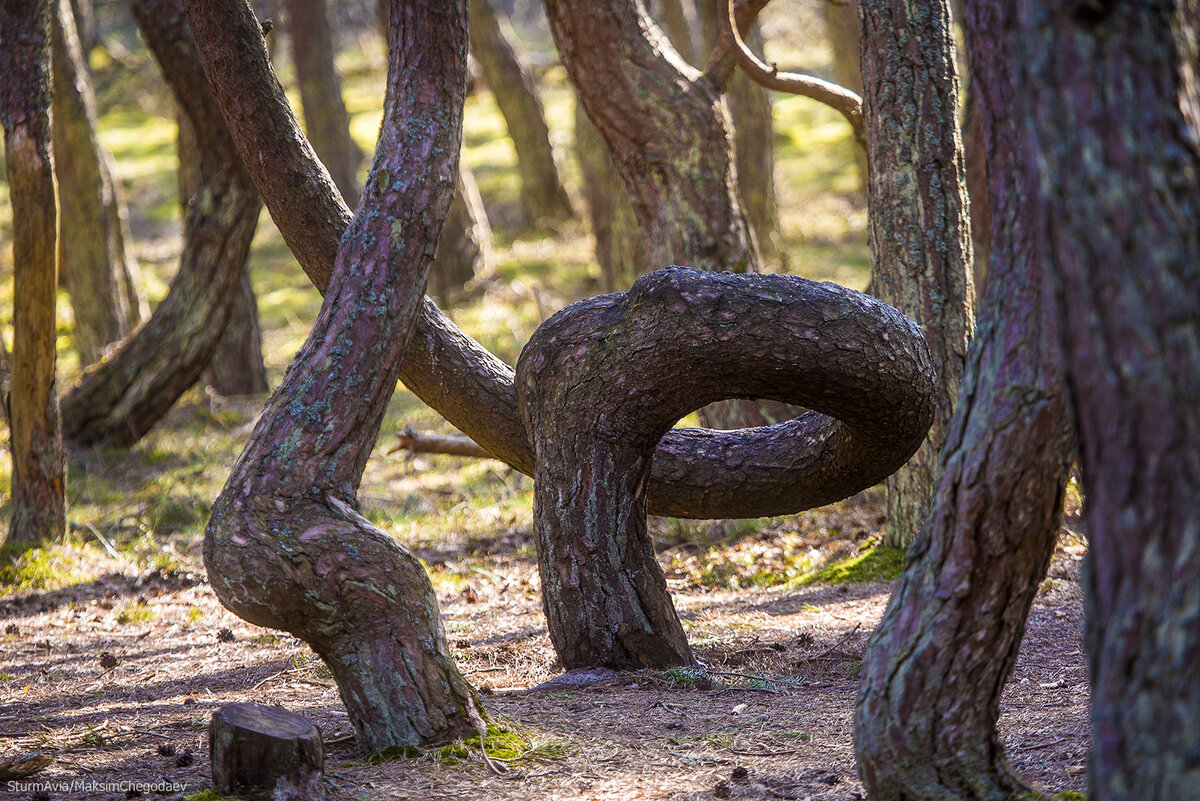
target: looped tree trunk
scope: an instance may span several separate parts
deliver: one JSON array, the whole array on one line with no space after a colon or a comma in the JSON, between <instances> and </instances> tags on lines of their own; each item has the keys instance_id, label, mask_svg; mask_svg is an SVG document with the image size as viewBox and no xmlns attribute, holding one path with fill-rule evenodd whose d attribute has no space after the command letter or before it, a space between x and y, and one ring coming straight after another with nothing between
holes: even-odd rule
<instances>
[{"instance_id":1,"label":"looped tree trunk","mask_svg":"<svg viewBox=\"0 0 1200 801\"><path fill-rule=\"evenodd\" d=\"M788 276L732 275L673 268L643 276L628 293L600 296L573 305L544 323L526 346L517 365L517 399L535 451L535 515L543 596L551 637L565 668L595 665L657 667L691 663L692 658L646 532L646 490L655 446L679 418L703 404L726 398L763 398L800 404L814 411L789 424L800 448L823 441L826 460L871 460L879 469L894 470L916 449L932 421L937 380L921 331L892 308L851 290ZM844 482L842 498L870 484Z\"/></svg>"}]
</instances>

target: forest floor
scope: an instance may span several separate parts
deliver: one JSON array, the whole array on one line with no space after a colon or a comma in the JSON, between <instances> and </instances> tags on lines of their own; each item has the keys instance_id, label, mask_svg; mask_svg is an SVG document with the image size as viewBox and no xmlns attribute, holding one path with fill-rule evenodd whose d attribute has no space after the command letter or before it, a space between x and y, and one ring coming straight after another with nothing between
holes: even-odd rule
<instances>
[{"instance_id":1,"label":"forest floor","mask_svg":"<svg viewBox=\"0 0 1200 801\"><path fill-rule=\"evenodd\" d=\"M673 670L612 674L589 686L536 688L559 673L542 618L529 530L520 524L489 541L464 541L447 548L415 547L432 571L451 648L499 728L485 743L504 773L491 772L474 745L459 744L401 760L374 762L356 752L345 710L327 670L306 646L290 636L248 625L222 608L205 581L193 552L170 568L140 568L129 559L113 559L97 544L71 546L77 581L61 589L14 592L0 606L3 647L0 675L0 757L33 750L54 756L52 766L21 784L0 784L2 799L119 799L140 788L147 797L181 799L210 787L206 726L213 711L234 701L278 704L313 719L327 741L327 778L330 799L698 799L737 798L846 800L863 798L852 755L852 712L865 644L888 599L889 583L740 586L733 573L712 584L695 560L741 564L746 552L758 554L758 566L783 571L779 531L746 532L712 542L661 547L660 561L673 587L676 603L704 671ZM1066 532L1030 619L1020 658L1004 697L999 725L1004 747L1019 772L1048 795L1083 790L1089 690L1081 643L1080 540ZM815 548L828 548L830 531L848 531L843 544L876 536L861 524L879 517L877 492L830 508L813 524Z\"/></svg>"}]
</instances>

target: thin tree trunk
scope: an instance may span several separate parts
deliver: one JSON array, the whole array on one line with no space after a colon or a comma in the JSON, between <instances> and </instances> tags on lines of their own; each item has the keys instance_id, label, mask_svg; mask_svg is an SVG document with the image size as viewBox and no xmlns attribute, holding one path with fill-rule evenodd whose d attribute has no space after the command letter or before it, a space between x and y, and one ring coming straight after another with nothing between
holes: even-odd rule
<instances>
[{"instance_id":1,"label":"thin tree trunk","mask_svg":"<svg viewBox=\"0 0 1200 801\"><path fill-rule=\"evenodd\" d=\"M1200 22L1194 2L1086 4L1017 1L1015 12L999 21L983 7L968 9L968 24L1008 46L1021 91L1013 119L1022 123L1024 197L1038 223L1033 231L1051 273L1054 291L1049 319L1056 320L1070 398L1079 431L1090 547L1085 569L1086 611L1085 635L1092 689L1089 793L1107 801L1195 798L1200 783L1200 627L1200 457L1200 95L1195 68L1200 61Z\"/></svg>"},{"instance_id":2,"label":"thin tree trunk","mask_svg":"<svg viewBox=\"0 0 1200 801\"><path fill-rule=\"evenodd\" d=\"M627 290L638 277L651 269L646 245L629 201L628 192L612 161L605 143L581 106L577 103L575 113L575 154L579 162L584 196L595 241L595 256L601 269L602 287L607 292Z\"/></svg>"},{"instance_id":3,"label":"thin tree trunk","mask_svg":"<svg viewBox=\"0 0 1200 801\"><path fill-rule=\"evenodd\" d=\"M224 125L179 14L157 0L136 0L133 7L139 27L160 65L176 99L196 129L207 132L197 140L202 185L189 204L184 226L184 250L170 292L147 322L102 363L87 372L63 398L64 434L78 445L110 444L126 445L136 441L166 413L183 392L193 385L212 358L237 295L261 204Z\"/></svg>"},{"instance_id":4,"label":"thin tree trunk","mask_svg":"<svg viewBox=\"0 0 1200 801\"><path fill-rule=\"evenodd\" d=\"M270 391L262 352L262 337L259 323L256 298L249 274L249 263L247 258L228 318L212 358L201 379L221 396L228 397L260 395ZM190 203L203 186L196 132L185 113L177 111L177 130L178 183L181 207L186 217Z\"/></svg>"},{"instance_id":5,"label":"thin tree trunk","mask_svg":"<svg viewBox=\"0 0 1200 801\"><path fill-rule=\"evenodd\" d=\"M861 96L863 91L858 0L822 0L821 5L826 31L832 50L834 75L839 85ZM866 150L856 146L854 150L863 188L867 186L868 178Z\"/></svg>"},{"instance_id":6,"label":"thin tree trunk","mask_svg":"<svg viewBox=\"0 0 1200 801\"><path fill-rule=\"evenodd\" d=\"M542 105L532 75L521 62L511 43L511 36L496 14L490 0L470 0L471 45L472 52L504 118L517 155L517 165L521 180L521 197L528 223L535 227L567 220L573 216L573 209L561 179Z\"/></svg>"},{"instance_id":7,"label":"thin tree trunk","mask_svg":"<svg viewBox=\"0 0 1200 801\"><path fill-rule=\"evenodd\" d=\"M850 290L789 276L731 275L674 268L643 275L627 293L605 295L572 305L540 326L524 349L517 366L517 397L536 452L534 515L543 598L551 640L564 667L664 668L693 660L646 530L646 487L655 446L672 425L696 404L726 397L765 397L821 410L841 421L815 413L805 415L803 438L848 438L880 448L880 470L894 469L920 441L932 418L935 384L923 337L915 325L891 308Z\"/></svg>"},{"instance_id":8,"label":"thin tree trunk","mask_svg":"<svg viewBox=\"0 0 1200 801\"><path fill-rule=\"evenodd\" d=\"M688 0L656 0L651 5L653 18L660 22L661 26L669 37L672 45L687 64L698 65L698 51L696 38L700 24L696 18L696 10Z\"/></svg>"},{"instance_id":9,"label":"thin tree trunk","mask_svg":"<svg viewBox=\"0 0 1200 801\"><path fill-rule=\"evenodd\" d=\"M888 545L909 545L926 521L939 472L938 461L959 392L973 320L973 290L963 160L956 115L957 83L947 1L939 0L922 5L920 14L909 14L906 7L891 0L859 0L862 23L865 132L871 169L868 198L873 293L922 324L937 366L940 385L938 413L927 440L911 462L888 480L888 516L884 538Z\"/></svg>"},{"instance_id":10,"label":"thin tree trunk","mask_svg":"<svg viewBox=\"0 0 1200 801\"><path fill-rule=\"evenodd\" d=\"M468 167L460 161L456 191L441 236L429 278L429 290L443 306L457 302L463 298L466 286L474 280L489 275L494 269L493 242L491 230L481 196L473 175Z\"/></svg>"},{"instance_id":11,"label":"thin tree trunk","mask_svg":"<svg viewBox=\"0 0 1200 801\"><path fill-rule=\"evenodd\" d=\"M13 216L14 296L14 338L10 399L13 515L7 541L32 545L64 535L66 527L65 472L55 381L55 307L58 223L52 160L49 111L51 99L50 6L47 0L2 0L0 6L0 120L4 130L6 170Z\"/></svg>"},{"instance_id":12,"label":"thin tree trunk","mask_svg":"<svg viewBox=\"0 0 1200 801\"><path fill-rule=\"evenodd\" d=\"M431 3L394 1L390 18L388 87L379 144L361 207L337 251L329 292L310 336L265 410L252 438L215 505L203 551L213 589L224 604L248 621L287 630L308 642L330 666L363 748L370 751L457 738L484 727L476 695L456 668L441 627L433 588L419 560L356 512L356 491L399 373L440 232L453 198L461 138L468 36L466 2ZM233 18L237 24L222 31L237 50L253 49L260 64L268 57L247 4L206 1L188 6L193 24L207 36L212 20Z\"/></svg>"},{"instance_id":13,"label":"thin tree trunk","mask_svg":"<svg viewBox=\"0 0 1200 801\"><path fill-rule=\"evenodd\" d=\"M324 163L347 204L353 207L357 204L361 191L358 180L358 169L364 156L349 133L349 119L341 91L341 81L334 65L334 48L327 17L326 0L285 0L291 44L291 52L296 71L307 136L318 156Z\"/></svg>"},{"instance_id":14,"label":"thin tree trunk","mask_svg":"<svg viewBox=\"0 0 1200 801\"><path fill-rule=\"evenodd\" d=\"M72 339L84 367L101 357L107 345L127 335L141 321L143 303L136 289L138 267L128 248L122 209L106 156L97 139L97 109L90 76L69 0L52 0L52 40L54 87L53 108L54 116L53 137L56 154L55 171L59 186L61 226L67 234L60 239L60 278L70 296L75 320Z\"/></svg>"},{"instance_id":15,"label":"thin tree trunk","mask_svg":"<svg viewBox=\"0 0 1200 801\"><path fill-rule=\"evenodd\" d=\"M942 455L943 469L931 513L888 608L869 645L856 712L855 741L861 776L873 801L939 801L946 799L1006 801L1028 790L1008 765L996 731L1002 692L1016 660L1028 613L1056 543L1072 450L1070 419L1054 334L1043 315L1049 296L1042 253L1030 232L1040 224L1039 212L1026 202L1020 162L1022 141L1014 121L1015 96L1023 90L1011 65L1012 52L985 41L973 53L978 104L987 134L997 224L992 274L970 350L961 396ZM971 42L985 38L992 22L976 17Z\"/></svg>"}]
</instances>

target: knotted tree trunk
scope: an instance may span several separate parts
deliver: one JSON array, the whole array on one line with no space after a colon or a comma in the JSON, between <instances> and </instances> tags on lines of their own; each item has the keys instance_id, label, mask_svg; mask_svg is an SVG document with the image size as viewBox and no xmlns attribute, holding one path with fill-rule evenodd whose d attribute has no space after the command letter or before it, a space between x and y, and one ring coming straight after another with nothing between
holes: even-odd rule
<instances>
[{"instance_id":1,"label":"knotted tree trunk","mask_svg":"<svg viewBox=\"0 0 1200 801\"><path fill-rule=\"evenodd\" d=\"M240 286L261 203L219 113L178 8L169 0L136 0L133 10L139 26L179 104L195 128L206 133L196 141L202 184L190 202L184 224L184 249L170 291L149 320L102 363L89 370L63 398L64 436L79 445L132 444L154 425L195 382L212 359Z\"/></svg>"},{"instance_id":2,"label":"knotted tree trunk","mask_svg":"<svg viewBox=\"0 0 1200 801\"><path fill-rule=\"evenodd\" d=\"M97 108L91 78L69 0L52 1L54 97L54 147L57 154L55 171L59 186L61 222L66 235L60 239L60 279L70 296L74 315L73 341L83 367L99 359L106 346L131 332L146 314L137 284L141 272L127 246L128 233L124 210L111 175L108 155L101 149L97 136Z\"/></svg>"},{"instance_id":3,"label":"knotted tree trunk","mask_svg":"<svg viewBox=\"0 0 1200 801\"><path fill-rule=\"evenodd\" d=\"M787 276L736 276L675 268L645 275L626 293L602 296L572 305L541 326L524 349L517 367L518 400L535 450L535 521L543 597L552 641L564 666L667 667L693 661L646 531L646 487L655 446L677 420L698 405L725 398L768 398L817 410L802 417L793 433L799 441L822 444L826 468L839 476L838 498L866 487L902 464L920 442L931 420L935 381L920 330L896 311L858 292Z\"/></svg>"},{"instance_id":4,"label":"knotted tree trunk","mask_svg":"<svg viewBox=\"0 0 1200 801\"><path fill-rule=\"evenodd\" d=\"M1012 51L987 42L972 50L976 97L987 137L996 225L991 276L970 350L962 392L942 456L943 471L929 517L886 612L869 645L856 713L855 740L862 778L873 800L931 801L952 798L1004 801L1028 789L1008 766L996 730L1002 692L1017 657L1029 610L1054 549L1072 450L1070 422L1053 329L1043 315L1049 296L1043 259L1031 232L1041 223L1038 211L1026 202L1021 169L1021 143L1013 111L1022 88L1011 66ZM972 45L1007 15L982 12L968 19Z\"/></svg>"},{"instance_id":5,"label":"knotted tree trunk","mask_svg":"<svg viewBox=\"0 0 1200 801\"><path fill-rule=\"evenodd\" d=\"M543 109L533 77L520 61L490 0L470 0L471 51L481 67L485 80L504 118L517 155L517 166L521 181L521 198L528 224L535 227L570 219L573 215L571 204L561 179Z\"/></svg>"},{"instance_id":6,"label":"knotted tree trunk","mask_svg":"<svg viewBox=\"0 0 1200 801\"><path fill-rule=\"evenodd\" d=\"M888 480L888 516L884 540L891 545L908 545L926 521L939 471L938 460L958 396L973 322L973 288L970 265L970 239L961 142L957 122L957 82L947 0L922 3L920 9L890 0L858 0L862 22L864 95L863 102L868 160L871 165L868 194L873 294L916 320L924 329L939 377L938 412L928 438L913 460Z\"/></svg>"},{"instance_id":7,"label":"knotted tree trunk","mask_svg":"<svg viewBox=\"0 0 1200 801\"><path fill-rule=\"evenodd\" d=\"M14 296L11 394L7 396L11 433L13 468L12 496L13 515L7 540L31 545L60 536L65 532L65 473L55 381L55 297L57 285L57 206L51 154L50 105L50 8L47 0L2 0L0 8L0 119L4 132L6 170L13 213Z\"/></svg>"},{"instance_id":8,"label":"knotted tree trunk","mask_svg":"<svg viewBox=\"0 0 1200 801\"><path fill-rule=\"evenodd\" d=\"M397 377L456 182L466 80L467 0L452 3L394 2L391 9L388 86L379 145L360 209L337 252L328 293L312 332L269 404L213 509L203 552L214 591L224 604L248 621L289 631L309 643L330 666L363 748L371 750L457 738L482 727L482 712L475 695L454 664L441 627L434 590L419 560L357 513L355 495ZM246 3L221 8L238 22L221 33L237 51L252 48L261 64L268 56ZM193 14L202 30L205 15Z\"/></svg>"}]
</instances>

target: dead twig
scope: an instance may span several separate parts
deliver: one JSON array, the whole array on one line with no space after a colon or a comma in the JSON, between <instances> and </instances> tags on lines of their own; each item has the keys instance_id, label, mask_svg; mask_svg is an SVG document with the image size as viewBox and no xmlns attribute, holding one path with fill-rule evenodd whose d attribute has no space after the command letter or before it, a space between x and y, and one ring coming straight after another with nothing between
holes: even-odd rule
<instances>
[{"instance_id":1,"label":"dead twig","mask_svg":"<svg viewBox=\"0 0 1200 801\"><path fill-rule=\"evenodd\" d=\"M410 455L418 453L427 453L491 459L495 458L471 439L463 435L443 435L426 432L418 432L407 425L403 432L397 434L397 444L385 452L389 455L404 451Z\"/></svg>"}]
</instances>

